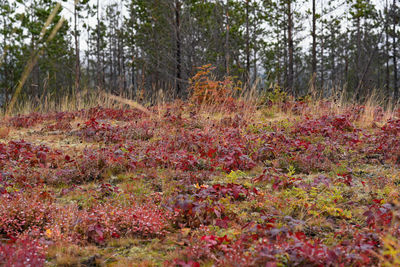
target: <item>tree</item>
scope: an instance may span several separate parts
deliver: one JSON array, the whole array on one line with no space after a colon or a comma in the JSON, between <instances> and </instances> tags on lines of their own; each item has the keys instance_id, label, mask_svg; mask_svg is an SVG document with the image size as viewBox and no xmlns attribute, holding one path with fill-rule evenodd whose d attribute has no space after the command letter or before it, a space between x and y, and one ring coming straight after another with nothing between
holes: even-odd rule
<instances>
[{"instance_id":1,"label":"tree","mask_svg":"<svg viewBox=\"0 0 400 267\"><path fill-rule=\"evenodd\" d=\"M75 44L75 81L74 88L75 92L80 90L81 72L80 50L80 43L79 39L80 35L79 24L79 19L83 18L81 12L90 8L89 4L89 0L75 0L74 5L74 29L73 33Z\"/></svg>"},{"instance_id":2,"label":"tree","mask_svg":"<svg viewBox=\"0 0 400 267\"><path fill-rule=\"evenodd\" d=\"M394 76L393 81L394 93L394 97L395 101L397 101L399 97L398 73L397 62L397 44L398 46L397 37L397 32L396 27L400 20L399 19L399 12L397 8L397 5L396 0L393 0L392 7L391 6L392 24L392 28L393 26L392 33L392 45L393 63L394 71L393 69Z\"/></svg>"},{"instance_id":3,"label":"tree","mask_svg":"<svg viewBox=\"0 0 400 267\"><path fill-rule=\"evenodd\" d=\"M315 77L317 70L317 55L316 48L317 44L316 29L317 16L316 11L316 0L312 0L312 87L315 88Z\"/></svg>"},{"instance_id":4,"label":"tree","mask_svg":"<svg viewBox=\"0 0 400 267\"><path fill-rule=\"evenodd\" d=\"M293 12L292 8L293 8L292 4L292 0L287 0L287 25L288 38L287 40L289 57L288 74L288 81L287 85L289 90L293 93L294 93L294 51L293 30L294 27L293 22Z\"/></svg>"},{"instance_id":5,"label":"tree","mask_svg":"<svg viewBox=\"0 0 400 267\"><path fill-rule=\"evenodd\" d=\"M65 69L69 70L73 69L72 58L73 53L70 45L69 34L69 27L68 23L62 23L61 14L62 9L56 9L57 1L39 0L24 1L18 0L17 3L19 7L17 10L22 10L16 16L20 24L19 30L20 50L21 55L17 61L21 66L18 71L21 73L27 64L33 64L33 70L24 89L25 96L33 98L39 101L45 95L56 92L62 94L61 88L66 89L72 87L71 72L66 72ZM29 60L35 57L38 57L37 63ZM48 38L53 34L52 38Z\"/></svg>"},{"instance_id":6,"label":"tree","mask_svg":"<svg viewBox=\"0 0 400 267\"><path fill-rule=\"evenodd\" d=\"M175 19L176 45L176 84L176 94L177 96L181 96L182 92L181 91L182 69L181 48L181 5L182 5L180 1L179 0L175 0Z\"/></svg>"},{"instance_id":7,"label":"tree","mask_svg":"<svg viewBox=\"0 0 400 267\"><path fill-rule=\"evenodd\" d=\"M0 105L4 104L6 106L11 96L13 85L15 82L15 78L17 70L17 65L15 64L18 51L19 49L17 39L20 33L16 24L16 2L11 3L5 0L0 0L0 33L1 37L0 52L0 87L3 88L3 92L0 93Z\"/></svg>"}]
</instances>

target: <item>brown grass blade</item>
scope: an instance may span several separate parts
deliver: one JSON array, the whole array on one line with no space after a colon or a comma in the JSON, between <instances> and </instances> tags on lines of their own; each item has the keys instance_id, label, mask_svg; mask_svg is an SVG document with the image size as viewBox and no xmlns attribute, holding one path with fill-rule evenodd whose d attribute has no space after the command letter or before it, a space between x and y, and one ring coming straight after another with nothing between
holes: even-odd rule
<instances>
[{"instance_id":1,"label":"brown grass blade","mask_svg":"<svg viewBox=\"0 0 400 267\"><path fill-rule=\"evenodd\" d=\"M30 74L37 62L40 56L43 52L43 47L37 51L32 54L30 59L26 65L20 80L11 100L9 105L7 108L6 112L6 116L7 116L11 113L20 93ZM62 26L65 20L64 18L61 18L50 34L45 43L49 43L55 36L58 31ZM53 11L49 18L51 17L51 19L50 24L53 19L54 19L55 15L53 16L54 11ZM46 32L47 26L46 27L47 21L42 30L42 31ZM57 5L55 9L57 9Z\"/></svg>"},{"instance_id":2,"label":"brown grass blade","mask_svg":"<svg viewBox=\"0 0 400 267\"><path fill-rule=\"evenodd\" d=\"M130 106L131 107L135 108L143 112L148 115L149 115L153 114L146 108L135 101L121 97L107 93L108 92L101 92L101 94L110 99Z\"/></svg>"}]
</instances>

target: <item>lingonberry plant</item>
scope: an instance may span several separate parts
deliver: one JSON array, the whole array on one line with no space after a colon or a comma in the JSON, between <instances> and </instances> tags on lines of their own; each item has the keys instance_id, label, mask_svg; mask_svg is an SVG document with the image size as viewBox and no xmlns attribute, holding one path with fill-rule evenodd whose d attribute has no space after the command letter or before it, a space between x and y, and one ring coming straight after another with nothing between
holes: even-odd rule
<instances>
[{"instance_id":1,"label":"lingonberry plant","mask_svg":"<svg viewBox=\"0 0 400 267\"><path fill-rule=\"evenodd\" d=\"M400 253L399 230L400 119L395 111L389 121L385 110L377 106L366 121L367 107L353 105L341 110L328 101L314 102L310 100L296 101L285 95L279 95L265 105L251 107L233 97L237 86L230 77L220 81L211 75L211 66L205 66L191 81L191 95L188 102L182 101L151 107L145 112L134 109L115 109L98 107L86 110L43 114L34 113L10 118L2 123L10 128L9 134L0 140L0 266L87 265L106 265L113 261L123 266L130 264L180 266L377 266L395 264Z\"/></svg>"}]
</instances>

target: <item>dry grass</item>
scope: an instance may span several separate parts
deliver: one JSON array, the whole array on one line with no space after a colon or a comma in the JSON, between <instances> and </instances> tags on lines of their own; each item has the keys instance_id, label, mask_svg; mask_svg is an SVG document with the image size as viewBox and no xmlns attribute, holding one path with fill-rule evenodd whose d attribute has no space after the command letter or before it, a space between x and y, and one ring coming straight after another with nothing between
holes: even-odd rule
<instances>
[{"instance_id":1,"label":"dry grass","mask_svg":"<svg viewBox=\"0 0 400 267\"><path fill-rule=\"evenodd\" d=\"M367 128L373 126L376 120L376 114L378 110L382 112L381 122L385 122L389 119L394 117L394 111L398 108L398 104L392 100L386 101L385 97L380 94L375 90L362 102L357 102L356 99L349 97L345 90L341 90L341 93L331 98L325 99L320 97L313 100L310 106L313 114L320 116L324 114L325 110L321 108L321 101L329 101L330 103L329 111L335 114L342 114L344 110L347 110L355 105L360 105L364 107L364 110L357 122L358 126Z\"/></svg>"},{"instance_id":2,"label":"dry grass","mask_svg":"<svg viewBox=\"0 0 400 267\"><path fill-rule=\"evenodd\" d=\"M99 106L106 108L116 108L129 107L138 109L146 113L150 113L144 106L133 100L123 97L112 95L101 90L100 89L96 90L85 89L75 95L67 95L59 99L57 99L49 94L40 99L32 99L22 102L16 103L12 110L7 115L6 113L0 114L0 117L4 117L19 114L28 114L34 112L44 113L68 111L86 109Z\"/></svg>"},{"instance_id":3,"label":"dry grass","mask_svg":"<svg viewBox=\"0 0 400 267\"><path fill-rule=\"evenodd\" d=\"M4 139L7 138L10 132L10 128L8 127L0 127L0 139Z\"/></svg>"},{"instance_id":4,"label":"dry grass","mask_svg":"<svg viewBox=\"0 0 400 267\"><path fill-rule=\"evenodd\" d=\"M85 266L84 261L94 255L98 255L99 251L98 247L93 246L83 247L85 248L75 245L71 245L59 244L50 247L46 255L50 258L54 258L56 266L62 266L66 267L73 266ZM101 262L97 259L93 257L93 263L98 263L94 266L100 266Z\"/></svg>"},{"instance_id":5,"label":"dry grass","mask_svg":"<svg viewBox=\"0 0 400 267\"><path fill-rule=\"evenodd\" d=\"M372 125L374 123L375 119L375 114L378 108L384 106L384 100L382 100L379 96L379 95L374 92L367 98L367 99L364 104L365 109L363 114L361 117L359 122L361 126L367 127ZM396 107L396 105L394 105L392 101L388 103L386 108L383 112L383 116L382 121L385 122L394 116L394 111Z\"/></svg>"},{"instance_id":6,"label":"dry grass","mask_svg":"<svg viewBox=\"0 0 400 267\"><path fill-rule=\"evenodd\" d=\"M156 116L160 119L167 106L167 102L162 90L158 91L156 101L158 109L158 114L152 114L138 99L134 100L130 98L122 96L116 96L105 92L99 89L95 90L85 89L75 95L67 95L59 100L57 100L49 94L38 100L34 100L17 103L10 114L0 114L0 118L3 122L7 121L8 117L18 114L28 114L34 112L44 113L87 109L98 106L117 109L126 108L132 108L140 110L151 116ZM270 108L259 109L261 96L254 85L253 87L242 91L238 99L242 102L241 115L243 119L247 120L251 118L260 117L260 111L263 117L271 121L294 119L305 114L293 114L290 109L286 110L281 109L279 105L274 105ZM361 127L370 127L374 125L376 111L380 108L383 112L383 116L381 121L385 122L394 116L394 110L399 107L392 102L386 103L378 94L372 93L363 104L365 110L356 124ZM353 101L349 101L344 93L334 99L324 99L320 98L311 100L308 106L311 110L311 114L318 116L324 115L328 112L336 114L342 114L344 110L351 107L356 103ZM228 116L232 113L227 103L211 103L198 106L193 105L193 108L197 110L198 114L212 114L223 117ZM6 138L9 134L7 129L0 124L0 138ZM322 108L324 102L330 104L326 109ZM384 105L386 109L381 109ZM303 110L305 113L310 111Z\"/></svg>"}]
</instances>

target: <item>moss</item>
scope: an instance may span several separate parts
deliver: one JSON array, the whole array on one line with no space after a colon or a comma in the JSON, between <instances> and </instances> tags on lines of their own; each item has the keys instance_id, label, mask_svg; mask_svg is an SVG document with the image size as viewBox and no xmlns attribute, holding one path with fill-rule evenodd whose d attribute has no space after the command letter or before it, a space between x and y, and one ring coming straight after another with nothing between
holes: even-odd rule
<instances>
[{"instance_id":1,"label":"moss","mask_svg":"<svg viewBox=\"0 0 400 267\"><path fill-rule=\"evenodd\" d=\"M111 248L106 251L109 253L113 253L113 257L112 261L108 260L109 266L162 266L166 260L171 260L171 255L177 248L174 242L168 240L151 239L153 240L127 239L113 241L109 244Z\"/></svg>"}]
</instances>

